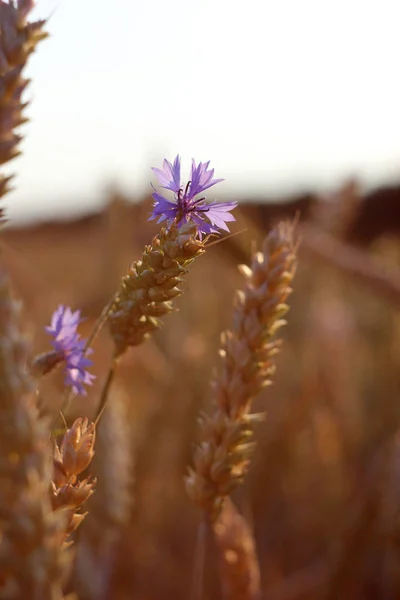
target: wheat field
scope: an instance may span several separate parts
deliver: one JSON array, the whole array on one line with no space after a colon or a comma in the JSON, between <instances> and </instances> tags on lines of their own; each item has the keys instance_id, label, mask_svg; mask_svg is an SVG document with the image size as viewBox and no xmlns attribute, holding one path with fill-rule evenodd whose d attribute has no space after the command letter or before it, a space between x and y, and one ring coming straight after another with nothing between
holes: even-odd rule
<instances>
[{"instance_id":1,"label":"wheat field","mask_svg":"<svg viewBox=\"0 0 400 600\"><path fill-rule=\"evenodd\" d=\"M166 210L163 200L126 197L115 189L101 212L68 222L48 222L17 228L2 212L0 291L0 598L24 600L178 600L321 600L394 599L400 596L400 536L398 503L400 499L400 319L400 247L397 235L381 229L365 244L352 234L366 203L354 182L324 200L315 196L305 210L302 202L276 205L239 203L229 224L231 232L207 229L220 208L194 199L195 168L186 189L177 184L171 162L158 177L170 186L180 210L159 224L147 219L157 205ZM46 22L30 22L31 0L0 1L0 147L3 165L21 151L19 128L26 118L22 95L28 83L23 71L34 49L45 52ZM197 191L206 189L213 174L200 162ZM11 181L5 174L0 180L0 196L6 195Z\"/></svg>"}]
</instances>

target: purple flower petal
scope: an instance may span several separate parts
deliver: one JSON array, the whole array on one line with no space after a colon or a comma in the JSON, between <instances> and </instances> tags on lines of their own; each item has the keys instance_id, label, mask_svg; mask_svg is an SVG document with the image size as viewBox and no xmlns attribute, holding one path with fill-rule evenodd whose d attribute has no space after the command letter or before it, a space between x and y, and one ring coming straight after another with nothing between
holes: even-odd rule
<instances>
[{"instance_id":1,"label":"purple flower petal","mask_svg":"<svg viewBox=\"0 0 400 600\"><path fill-rule=\"evenodd\" d=\"M235 218L229 211L236 207L238 203L232 202L227 203L214 203L209 205L209 209L206 214L211 223L219 228L223 229L229 232L229 228L225 223L235 221Z\"/></svg>"},{"instance_id":2,"label":"purple flower petal","mask_svg":"<svg viewBox=\"0 0 400 600\"><path fill-rule=\"evenodd\" d=\"M80 338L77 328L81 321L80 310L72 312L70 308L60 305L53 314L50 326L45 327L46 332L53 337L52 344L55 350L62 356L65 363L65 384L72 387L74 393L87 395L82 384L91 384L95 376L87 373L86 368L92 365L92 361L88 359L86 355L91 354L92 350L88 349L85 355L85 346L86 340Z\"/></svg>"},{"instance_id":3,"label":"purple flower petal","mask_svg":"<svg viewBox=\"0 0 400 600\"><path fill-rule=\"evenodd\" d=\"M201 163L201 161L197 167L194 159L192 159L191 178L191 188L190 193L194 196L204 191L214 185L220 182L224 181L224 179L217 179L213 180L212 178L214 174L214 169L208 170L209 161L206 163Z\"/></svg>"},{"instance_id":4,"label":"purple flower petal","mask_svg":"<svg viewBox=\"0 0 400 600\"><path fill-rule=\"evenodd\" d=\"M174 192L174 201L168 200L153 187L154 191L153 195L154 203L152 212L148 220L157 219L157 224L166 220L169 227L174 221L179 227L188 222L193 222L197 227L199 237L213 233L217 233L221 230L230 231L226 223L236 220L229 212L237 206L237 202L227 202L221 203L207 202L205 198L195 198L201 193L212 186L224 180L222 179L213 179L215 169L209 169L210 161L196 165L194 159L192 162L190 180L185 187L181 187L180 176L180 160L179 155L175 158L173 166L168 160L164 160L162 169L152 168L159 181L161 186Z\"/></svg>"},{"instance_id":5,"label":"purple flower petal","mask_svg":"<svg viewBox=\"0 0 400 600\"><path fill-rule=\"evenodd\" d=\"M180 158L178 154L174 161L173 165L166 159L164 159L163 168L159 169L154 167L152 169L158 179L161 186L174 192L178 193L180 186Z\"/></svg>"},{"instance_id":6,"label":"purple flower petal","mask_svg":"<svg viewBox=\"0 0 400 600\"><path fill-rule=\"evenodd\" d=\"M153 218L158 215L164 213L176 213L177 209L176 203L172 202L156 192L152 195L155 201L154 203Z\"/></svg>"}]
</instances>

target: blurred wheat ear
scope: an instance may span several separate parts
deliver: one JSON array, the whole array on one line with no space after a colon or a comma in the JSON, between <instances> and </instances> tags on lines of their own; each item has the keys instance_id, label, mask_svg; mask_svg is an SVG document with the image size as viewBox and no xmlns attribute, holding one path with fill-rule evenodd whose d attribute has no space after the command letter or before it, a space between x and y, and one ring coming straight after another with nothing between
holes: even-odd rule
<instances>
[{"instance_id":1,"label":"blurred wheat ear","mask_svg":"<svg viewBox=\"0 0 400 600\"><path fill-rule=\"evenodd\" d=\"M28 103L23 103L21 99L24 91L29 82L22 74L29 57L38 43L48 35L44 30L45 20L28 23L27 17L34 4L33 0L17 0L17 2L5 2L1 0L0 5L0 164L4 164L20 154L18 147L21 137L14 130L27 121L23 113ZM0 196L4 195L9 189L10 176L0 176Z\"/></svg>"},{"instance_id":2,"label":"blurred wheat ear","mask_svg":"<svg viewBox=\"0 0 400 600\"><path fill-rule=\"evenodd\" d=\"M133 464L130 427L127 418L127 411L123 400L118 393L112 395L99 423L95 455L91 468L98 481L96 492L88 503L89 514L80 532L75 567L75 581L80 600L102 600L108 597L111 576L115 558L116 547L124 526L128 525L133 502L132 487Z\"/></svg>"},{"instance_id":3,"label":"blurred wheat ear","mask_svg":"<svg viewBox=\"0 0 400 600\"><path fill-rule=\"evenodd\" d=\"M32 599L59 600L63 598L62 588L67 576L70 559L68 553L62 551L63 531L65 524L64 515L52 513L49 494L52 474L48 442L49 438L49 423L39 417L36 406L34 386L26 371L27 345L19 329L18 306L11 295L7 276L0 270L0 519L0 597L12 600L27 600ZM25 105L21 100L22 94L28 83L22 76L22 72L37 43L47 35L43 30L44 22L27 23L27 17L33 6L33 0L20 0L8 3L0 0L0 165L19 155L18 147L21 137L13 131L27 120L23 116ZM0 175L0 197L9 190L10 177ZM5 221L1 210L0 221Z\"/></svg>"},{"instance_id":4,"label":"blurred wheat ear","mask_svg":"<svg viewBox=\"0 0 400 600\"><path fill-rule=\"evenodd\" d=\"M214 537L219 554L220 576L223 596L225 600L260 600L260 573L253 535L245 519L238 511L229 498L227 498L216 522L213 527Z\"/></svg>"},{"instance_id":5,"label":"blurred wheat ear","mask_svg":"<svg viewBox=\"0 0 400 600\"><path fill-rule=\"evenodd\" d=\"M10 295L7 277L0 271L0 508L0 529L2 533L0 540L0 596L7 599L26 600L39 598L45 600L58 600L62 598L62 586L66 576L69 559L68 553L62 553L65 522L64 515L52 513L49 494L52 474L48 441L49 437L48 423L39 418L35 402L34 388L25 368L27 348L19 329L17 305Z\"/></svg>"}]
</instances>

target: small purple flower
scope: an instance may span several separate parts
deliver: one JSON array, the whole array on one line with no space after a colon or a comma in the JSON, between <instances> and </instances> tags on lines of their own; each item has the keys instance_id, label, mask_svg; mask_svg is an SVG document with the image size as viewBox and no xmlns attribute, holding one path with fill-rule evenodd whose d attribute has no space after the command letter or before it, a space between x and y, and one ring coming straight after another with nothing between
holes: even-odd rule
<instances>
[{"instance_id":1,"label":"small purple flower","mask_svg":"<svg viewBox=\"0 0 400 600\"><path fill-rule=\"evenodd\" d=\"M207 202L205 197L195 198L200 194L212 186L224 180L222 179L213 179L214 169L207 170L210 162L196 164L193 159L190 178L186 186L181 186L180 163L180 158L178 154L172 164L165 158L162 169L152 168L159 181L160 185L166 189L174 192L174 201L169 200L155 190L153 194L154 202L154 208L149 220L158 219L157 223L167 220L169 226L174 220L179 227L185 223L192 222L197 225L200 240L204 234L217 233L221 230L230 231L226 223L236 220L230 211L237 206L237 202Z\"/></svg>"},{"instance_id":2,"label":"small purple flower","mask_svg":"<svg viewBox=\"0 0 400 600\"><path fill-rule=\"evenodd\" d=\"M79 310L72 312L70 308L60 305L53 313L50 326L45 327L46 332L50 334L53 338L52 344L55 350L62 358L66 362L65 371L65 384L72 387L73 393L78 394L87 395L83 384L91 385L95 376L87 372L86 368L92 365L92 361L85 356L92 353L92 349L88 349L85 354L85 346L86 340L80 338L77 328L81 321L80 312Z\"/></svg>"}]
</instances>

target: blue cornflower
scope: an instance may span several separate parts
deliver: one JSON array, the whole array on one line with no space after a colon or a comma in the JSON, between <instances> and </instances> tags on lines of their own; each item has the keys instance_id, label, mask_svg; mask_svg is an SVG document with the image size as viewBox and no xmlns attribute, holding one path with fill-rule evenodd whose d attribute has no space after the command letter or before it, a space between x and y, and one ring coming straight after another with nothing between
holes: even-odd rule
<instances>
[{"instance_id":1,"label":"blue cornflower","mask_svg":"<svg viewBox=\"0 0 400 600\"><path fill-rule=\"evenodd\" d=\"M70 308L60 305L53 313L50 326L45 327L46 332L50 334L53 338L52 344L56 352L60 355L60 359L65 361L65 384L72 387L73 393L78 394L87 395L83 384L91 385L95 376L87 372L86 368L92 365L92 361L85 356L92 353L92 349L88 349L85 353L85 346L86 340L80 338L77 328L81 321L80 312L79 310L72 312Z\"/></svg>"},{"instance_id":2,"label":"blue cornflower","mask_svg":"<svg viewBox=\"0 0 400 600\"><path fill-rule=\"evenodd\" d=\"M213 179L214 169L207 170L210 162L196 164L193 159L190 178L186 186L181 186L180 163L180 158L178 154L172 164L165 158L162 169L152 168L162 187L173 192L175 197L174 201L169 200L155 190L153 194L154 202L154 208L149 220L158 219L158 224L166 219L169 226L174 220L179 227L185 223L192 222L197 226L200 238L203 234L218 233L221 229L230 232L226 222L235 221L234 216L229 212L237 206L237 202L208 202L205 197L195 198L201 193L212 186L224 180L222 179Z\"/></svg>"}]
</instances>

